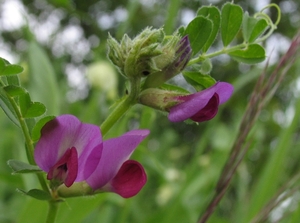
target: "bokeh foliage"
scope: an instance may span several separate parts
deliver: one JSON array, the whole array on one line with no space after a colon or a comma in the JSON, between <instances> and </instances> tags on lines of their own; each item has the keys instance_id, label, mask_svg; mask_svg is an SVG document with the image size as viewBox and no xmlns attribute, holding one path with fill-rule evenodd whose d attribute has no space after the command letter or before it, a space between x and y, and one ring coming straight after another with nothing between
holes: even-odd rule
<instances>
[{"instance_id":1,"label":"bokeh foliage","mask_svg":"<svg viewBox=\"0 0 300 223\"><path fill-rule=\"evenodd\" d=\"M194 14L201 5L209 5L210 1L94 1L69 0L35 1L24 0L19 1L30 16L27 23L16 29L1 28L0 44L11 53L15 61L26 69L20 77L22 84L29 92L33 101L41 101L47 105L49 115L67 113L76 114L82 121L100 124L108 114L113 101L124 94L125 89L122 76L116 74L116 70L108 66L106 55L106 40L109 33L119 40L125 32L133 37L148 25L158 28L164 25L167 33L171 33L182 24L189 13ZM142 106L135 106L105 137L117 136L132 128L150 128L151 134L132 156L144 165L148 175L148 182L143 190L136 197L125 200L114 194L105 194L87 198L68 199L62 206L58 215L58 222L188 222L195 222L213 195L215 185L220 174L238 130L239 124L256 80L263 70L265 66L240 64L226 57L221 57L213 60L212 76L216 79L232 83L235 87L234 95L221 109L217 117L210 121L198 125L182 123L170 123L165 115ZM249 222L275 193L282 186L299 172L299 97L298 75L300 71L300 63L299 58L284 80L280 88L267 106L262 112L250 136L251 145L232 182L229 190L211 218L209 222ZM6 163L10 158L25 160L24 146L18 128L9 121L2 111L0 113L0 222L7 223L13 222L38 223L44 220L47 210L46 204L26 197L16 192L16 188L30 189L38 184L33 176L11 175L11 171ZM275 56L275 61L270 61L270 71L276 62L276 55L279 57L285 51L281 47L295 35L299 26L299 2L295 1L272 1L282 8L282 19L272 41L264 43L274 51L269 51L267 57ZM300 216L299 195L297 191L287 198L287 207L281 206L269 215L267 222L272 222L284 216L281 222L298 222ZM105 86L90 80L93 75L92 65L99 66L101 81L107 83L113 78L117 79L110 88L114 93L110 93ZM257 11L255 2L245 1L234 1L251 14ZM63 33L73 28L82 35L69 43ZM44 32L51 23L57 24L54 29L45 36ZM220 8L226 1L217 1L216 6ZM5 20L3 10L0 14L0 21ZM276 18L276 12L271 9L271 17ZM1 1L0 8L7 2Z\"/></svg>"}]
</instances>

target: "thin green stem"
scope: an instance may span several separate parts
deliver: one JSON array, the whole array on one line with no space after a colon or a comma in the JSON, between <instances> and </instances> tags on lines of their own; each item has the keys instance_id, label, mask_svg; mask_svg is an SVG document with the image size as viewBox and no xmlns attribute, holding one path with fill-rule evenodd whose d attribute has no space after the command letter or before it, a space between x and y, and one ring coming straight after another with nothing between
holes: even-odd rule
<instances>
[{"instance_id":1,"label":"thin green stem","mask_svg":"<svg viewBox=\"0 0 300 223\"><path fill-rule=\"evenodd\" d=\"M105 135L110 129L127 111L133 104L132 100L131 99L128 94L128 96L120 102L117 106L110 114L105 120L100 127L102 134Z\"/></svg>"},{"instance_id":2,"label":"thin green stem","mask_svg":"<svg viewBox=\"0 0 300 223\"><path fill-rule=\"evenodd\" d=\"M57 215L59 204L59 202L52 200L50 201L49 202L48 211L47 220L46 218L46 223L54 223Z\"/></svg>"},{"instance_id":3,"label":"thin green stem","mask_svg":"<svg viewBox=\"0 0 300 223\"><path fill-rule=\"evenodd\" d=\"M201 62L208 58L212 58L218 56L222 54L227 54L231 52L236 51L236 50L245 48L247 45L246 43L242 43L242 44L237 45L229 48L225 47L218 51L208 54L203 54L196 58L190 60L188 64L188 66L193 65L193 64Z\"/></svg>"},{"instance_id":4,"label":"thin green stem","mask_svg":"<svg viewBox=\"0 0 300 223\"><path fill-rule=\"evenodd\" d=\"M27 158L29 163L32 165L36 165L35 161L33 156L34 148L33 142L31 138L27 124L21 113L17 104L13 97L12 97L6 93L6 96L10 103L15 113L20 124L21 129L24 136L26 146L25 146ZM49 191L49 189L46 182L45 181L44 177L40 174L37 174L38 179L44 191ZM4 86L4 84L1 80L1 85Z\"/></svg>"},{"instance_id":5,"label":"thin green stem","mask_svg":"<svg viewBox=\"0 0 300 223\"><path fill-rule=\"evenodd\" d=\"M30 135L28 127L15 101L11 96L7 95L7 97L11 104L17 116L25 139L26 149L26 153L28 161L31 165L36 165L33 155L34 149L33 142ZM42 174L37 174L38 179L44 191L49 191L49 189Z\"/></svg>"},{"instance_id":6,"label":"thin green stem","mask_svg":"<svg viewBox=\"0 0 300 223\"><path fill-rule=\"evenodd\" d=\"M140 91L140 79L138 78L133 78L129 80L131 85L131 89L129 93L116 107L110 114L100 127L101 131L103 135L104 136L113 126L129 109L131 107L137 103L137 99Z\"/></svg>"},{"instance_id":7,"label":"thin green stem","mask_svg":"<svg viewBox=\"0 0 300 223\"><path fill-rule=\"evenodd\" d=\"M36 165L35 161L34 160L33 153L34 149L33 142L31 139L28 128L26 122L21 113L18 106L13 98L7 94L6 95L14 110L17 116L22 131L25 139L26 146L26 150L27 158L30 164L32 165Z\"/></svg>"},{"instance_id":8,"label":"thin green stem","mask_svg":"<svg viewBox=\"0 0 300 223\"><path fill-rule=\"evenodd\" d=\"M275 7L277 11L278 15L277 14L277 19L274 24L276 26L278 25L281 19L281 12L280 8L277 4L273 3L271 4L270 4L263 8L261 11L262 12L266 9L273 7Z\"/></svg>"}]
</instances>

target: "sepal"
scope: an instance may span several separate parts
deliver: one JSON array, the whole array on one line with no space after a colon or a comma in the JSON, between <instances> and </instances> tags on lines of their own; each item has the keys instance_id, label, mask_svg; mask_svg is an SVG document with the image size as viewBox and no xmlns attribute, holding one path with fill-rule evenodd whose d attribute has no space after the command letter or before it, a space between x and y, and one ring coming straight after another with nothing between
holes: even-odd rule
<instances>
[{"instance_id":1,"label":"sepal","mask_svg":"<svg viewBox=\"0 0 300 223\"><path fill-rule=\"evenodd\" d=\"M139 96L139 103L162 111L167 111L172 107L178 103L178 100L174 99L174 98L178 96L182 96L184 94L175 91L163 90L158 89L154 88L148 88L141 92Z\"/></svg>"}]
</instances>

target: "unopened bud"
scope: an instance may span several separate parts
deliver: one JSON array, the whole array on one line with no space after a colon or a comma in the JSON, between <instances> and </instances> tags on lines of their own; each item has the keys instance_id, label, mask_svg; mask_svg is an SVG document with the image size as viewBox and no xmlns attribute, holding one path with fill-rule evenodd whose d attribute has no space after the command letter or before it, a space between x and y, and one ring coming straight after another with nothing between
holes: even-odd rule
<instances>
[{"instance_id":1,"label":"unopened bud","mask_svg":"<svg viewBox=\"0 0 300 223\"><path fill-rule=\"evenodd\" d=\"M124 35L120 43L110 36L107 41L108 47L108 57L124 76L129 77L136 77L140 78L146 76L159 70L152 58L159 56L162 52L160 48L161 43L164 38L164 33L162 29L158 29L146 28L136 37L132 40L126 35Z\"/></svg>"},{"instance_id":2,"label":"unopened bud","mask_svg":"<svg viewBox=\"0 0 300 223\"><path fill-rule=\"evenodd\" d=\"M190 59L192 52L189 41L188 36L184 36L181 40L177 39L176 46L174 46L174 42L175 38L171 40L170 44L166 44L167 48L164 49L163 54L153 59L158 62L156 63L158 67L162 69L148 76L145 82L143 87L144 89L148 88L157 87L178 74L183 70ZM166 59L159 59L164 57Z\"/></svg>"},{"instance_id":3,"label":"unopened bud","mask_svg":"<svg viewBox=\"0 0 300 223\"><path fill-rule=\"evenodd\" d=\"M169 107L170 108L179 103L179 101L175 98L178 96L182 95L182 93L175 92L173 91L163 90L152 88L148 88L140 93L139 98L139 103L162 111L169 111Z\"/></svg>"}]
</instances>

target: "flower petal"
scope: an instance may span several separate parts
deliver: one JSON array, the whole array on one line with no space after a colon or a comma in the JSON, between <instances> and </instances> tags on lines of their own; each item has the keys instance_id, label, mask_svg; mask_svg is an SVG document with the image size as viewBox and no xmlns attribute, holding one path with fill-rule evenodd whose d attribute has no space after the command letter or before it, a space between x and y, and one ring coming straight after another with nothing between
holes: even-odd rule
<instances>
[{"instance_id":1,"label":"flower petal","mask_svg":"<svg viewBox=\"0 0 300 223\"><path fill-rule=\"evenodd\" d=\"M123 135L119 137L110 139L103 142L103 147L102 156L100 161L96 169L90 177L86 181L94 190L99 189L106 184L112 179L114 178L123 162L129 158L131 154L141 141L149 134L149 130L132 130Z\"/></svg>"},{"instance_id":2,"label":"flower petal","mask_svg":"<svg viewBox=\"0 0 300 223\"><path fill-rule=\"evenodd\" d=\"M228 83L224 82L219 82L213 86L215 86L215 91L219 96L219 104L223 104L225 102L230 98L232 94L234 89L232 85Z\"/></svg>"},{"instance_id":3,"label":"flower petal","mask_svg":"<svg viewBox=\"0 0 300 223\"><path fill-rule=\"evenodd\" d=\"M98 146L102 144L102 138L100 130L98 126L90 124L81 123L75 116L71 115L61 115L52 120L45 124L41 131L41 137L36 146L34 153L34 157L37 164L40 168L46 172L49 172L50 168L54 166L57 161L63 156L67 149L74 147L76 148L78 155L78 175L76 181L84 179L83 172L84 168L87 164L87 159L92 151L97 147L100 154L101 154L102 146ZM95 164L94 168L97 166Z\"/></svg>"},{"instance_id":4,"label":"flower petal","mask_svg":"<svg viewBox=\"0 0 300 223\"><path fill-rule=\"evenodd\" d=\"M219 101L219 97L217 93L215 93L211 99L209 101L205 107L199 111L194 115L189 119L191 119L196 122L201 122L206 121L212 119L216 115L218 111Z\"/></svg>"},{"instance_id":5,"label":"flower petal","mask_svg":"<svg viewBox=\"0 0 300 223\"><path fill-rule=\"evenodd\" d=\"M147 177L143 167L141 164L136 161L132 160L128 160L123 163L116 176L112 179L110 183L111 187L111 191L116 193L125 198L128 198L134 196L140 191L147 181Z\"/></svg>"},{"instance_id":6,"label":"flower petal","mask_svg":"<svg viewBox=\"0 0 300 223\"><path fill-rule=\"evenodd\" d=\"M77 176L78 170L78 158L77 151L75 147L71 147L73 148L68 149L65 153L58 161L49 171L47 175L47 179L49 180L53 180L57 181L61 183L65 183L66 186L69 187L73 184Z\"/></svg>"},{"instance_id":7,"label":"flower petal","mask_svg":"<svg viewBox=\"0 0 300 223\"><path fill-rule=\"evenodd\" d=\"M231 95L233 91L233 86L225 82L217 82L216 84L202 91L190 95L177 97L178 100L183 102L176 105L170 109L170 112L168 117L170 121L174 122L178 122L183 121L188 119L196 114L206 106L215 93L217 93L219 97L219 104L223 103L227 100L228 100Z\"/></svg>"},{"instance_id":8,"label":"flower petal","mask_svg":"<svg viewBox=\"0 0 300 223\"><path fill-rule=\"evenodd\" d=\"M179 68L179 71L182 71L190 59L191 55L192 55L192 51L189 40L188 36L187 35L183 37L178 44L178 48L176 51L176 56L178 57L175 61L175 67Z\"/></svg>"}]
</instances>

